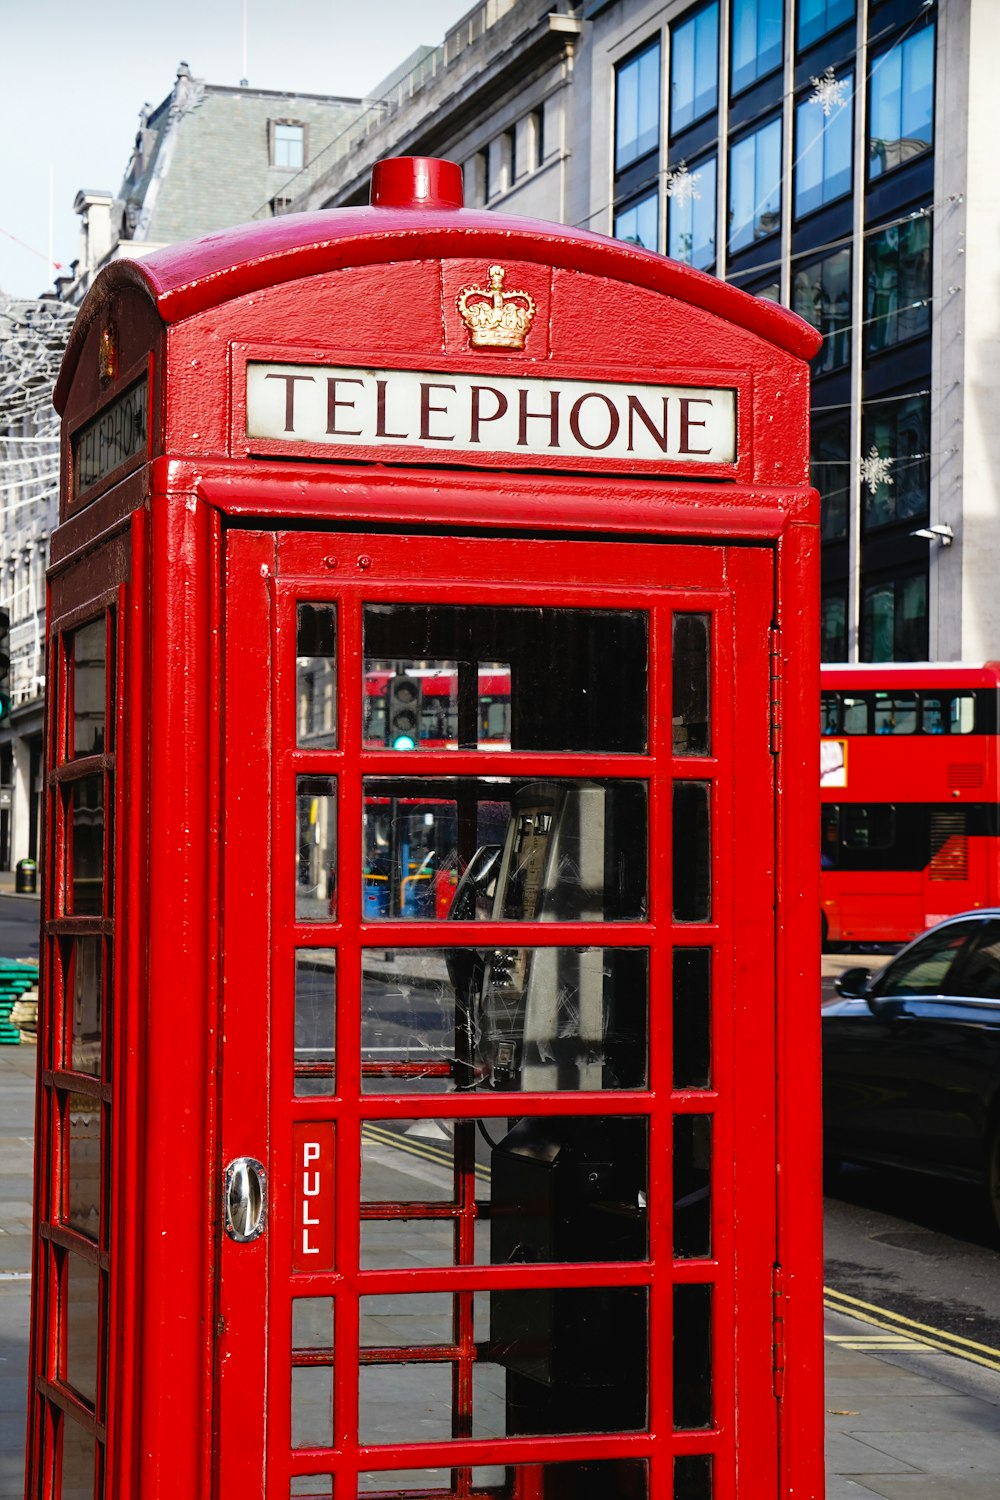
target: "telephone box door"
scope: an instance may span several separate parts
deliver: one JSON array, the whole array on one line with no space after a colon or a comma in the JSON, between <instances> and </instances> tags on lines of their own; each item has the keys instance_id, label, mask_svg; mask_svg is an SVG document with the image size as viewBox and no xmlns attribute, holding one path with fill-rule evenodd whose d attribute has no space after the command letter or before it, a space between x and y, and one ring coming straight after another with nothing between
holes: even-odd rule
<instances>
[{"instance_id":1,"label":"telephone box door","mask_svg":"<svg viewBox=\"0 0 1000 1500\"><path fill-rule=\"evenodd\" d=\"M350 1499L359 1494L721 1500L777 1493L777 1406L772 1378L771 1284L775 1260L773 765L770 743L768 632L774 622L773 557L767 547L231 531L224 545L223 954L215 1462L217 1494Z\"/></svg>"}]
</instances>

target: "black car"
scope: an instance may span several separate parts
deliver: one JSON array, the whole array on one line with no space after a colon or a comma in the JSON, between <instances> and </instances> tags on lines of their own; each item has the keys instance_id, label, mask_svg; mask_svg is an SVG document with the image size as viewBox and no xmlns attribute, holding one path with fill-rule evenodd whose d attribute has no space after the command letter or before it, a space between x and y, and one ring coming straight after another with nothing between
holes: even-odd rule
<instances>
[{"instance_id":1,"label":"black car","mask_svg":"<svg viewBox=\"0 0 1000 1500\"><path fill-rule=\"evenodd\" d=\"M1000 1232L1000 909L964 913L935 926L908 945L874 977L864 968L847 969L835 982L840 998L823 1007L824 1153L828 1169L847 1161L902 1167L983 1186L993 1219Z\"/></svg>"}]
</instances>

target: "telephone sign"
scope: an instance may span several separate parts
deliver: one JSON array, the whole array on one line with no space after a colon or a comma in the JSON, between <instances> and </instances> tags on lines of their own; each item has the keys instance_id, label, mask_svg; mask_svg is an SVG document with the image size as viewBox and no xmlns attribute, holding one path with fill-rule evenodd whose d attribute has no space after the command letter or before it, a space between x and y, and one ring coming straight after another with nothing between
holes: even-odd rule
<instances>
[{"instance_id":1,"label":"telephone sign","mask_svg":"<svg viewBox=\"0 0 1000 1500\"><path fill-rule=\"evenodd\" d=\"M460 171L450 163L406 159L379 164L370 207L257 223L105 268L80 311L57 388L65 467L50 579L44 931L28 1495L57 1500L201 1500L436 1496L443 1500L752 1500L822 1496L818 1016L804 1003L815 974L814 729L818 507L808 483L808 365L817 335L785 311L627 243L462 208Z\"/></svg>"}]
</instances>

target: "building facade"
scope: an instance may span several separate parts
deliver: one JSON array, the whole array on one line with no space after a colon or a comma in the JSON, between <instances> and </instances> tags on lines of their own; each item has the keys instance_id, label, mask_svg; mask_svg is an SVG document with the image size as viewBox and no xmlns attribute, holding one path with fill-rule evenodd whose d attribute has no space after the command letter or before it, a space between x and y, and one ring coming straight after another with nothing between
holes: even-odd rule
<instances>
[{"instance_id":1,"label":"building facade","mask_svg":"<svg viewBox=\"0 0 1000 1500\"><path fill-rule=\"evenodd\" d=\"M404 151L450 156L464 164L467 202L564 221L635 241L792 307L825 334L813 371L813 479L823 498L823 652L825 659L980 659L1000 652L1000 598L992 582L1000 440L992 393L998 366L1000 188L989 161L989 88L1000 59L1000 8L991 0L591 0L581 4L493 0L470 11L435 53L399 83L393 97L345 132L338 154L300 174L283 193L297 210L360 202L373 160Z\"/></svg>"},{"instance_id":2,"label":"building facade","mask_svg":"<svg viewBox=\"0 0 1000 1500\"><path fill-rule=\"evenodd\" d=\"M138 255L250 219L256 211L281 212L280 188L306 161L325 151L362 112L362 100L211 85L193 76L186 63L180 64L172 91L155 110L144 106L129 165L118 192L81 188L73 204L81 223L79 257L51 294L32 302L0 298L0 605L10 610L13 707L9 719L0 725L0 869L12 869L21 858L37 858L42 787L42 723L46 675L44 658L45 584L49 537L57 511L59 443L51 392L75 312L99 270L113 258Z\"/></svg>"}]
</instances>

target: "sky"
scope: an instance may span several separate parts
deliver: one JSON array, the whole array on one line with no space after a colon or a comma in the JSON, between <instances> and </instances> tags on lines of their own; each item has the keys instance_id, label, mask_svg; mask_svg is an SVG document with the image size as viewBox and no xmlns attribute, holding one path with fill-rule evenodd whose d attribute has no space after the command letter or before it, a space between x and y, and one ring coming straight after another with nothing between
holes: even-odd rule
<instances>
[{"instance_id":1,"label":"sky","mask_svg":"<svg viewBox=\"0 0 1000 1500\"><path fill-rule=\"evenodd\" d=\"M118 190L127 167L143 102L157 106L172 90L179 61L186 60L194 76L216 85L238 85L244 76L252 87L363 98L419 45L438 46L450 26L474 6L475 0L151 0L91 0L0 0L0 292L33 298L53 285L48 255L66 267L78 255L79 223L72 204L80 188ZM244 13L246 17L246 69L244 73Z\"/></svg>"}]
</instances>

